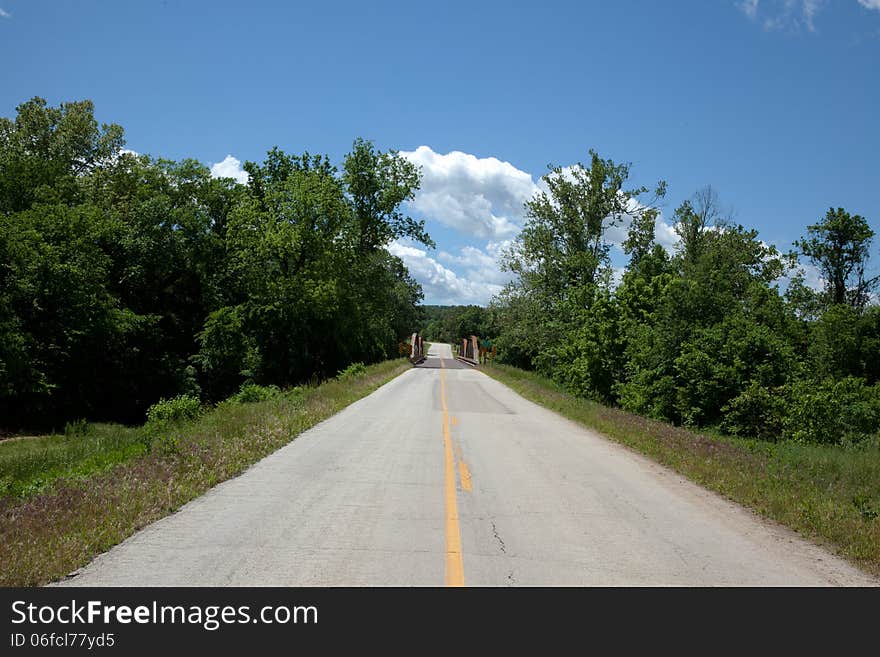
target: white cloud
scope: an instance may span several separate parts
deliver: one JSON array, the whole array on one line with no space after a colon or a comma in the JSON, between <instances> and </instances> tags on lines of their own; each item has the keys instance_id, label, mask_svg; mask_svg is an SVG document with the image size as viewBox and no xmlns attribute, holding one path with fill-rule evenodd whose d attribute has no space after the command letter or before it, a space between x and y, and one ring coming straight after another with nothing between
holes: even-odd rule
<instances>
[{"instance_id":1,"label":"white cloud","mask_svg":"<svg viewBox=\"0 0 880 657\"><path fill-rule=\"evenodd\" d=\"M503 286L512 280L511 273L502 271L500 261L502 253L512 244L512 240L504 240L497 242L488 242L484 250L471 246L464 246L459 251L460 255L454 255L444 251L439 252L437 258L441 261L456 265L464 270L468 280L481 284L491 284Z\"/></svg>"},{"instance_id":2,"label":"white cloud","mask_svg":"<svg viewBox=\"0 0 880 657\"><path fill-rule=\"evenodd\" d=\"M661 212L655 220L655 229L654 233L656 242L661 245L668 251L674 251L680 238L675 231L673 225L666 222ZM633 219L633 214L624 214L616 225L610 226L606 229L605 239L613 246L622 249L623 243L626 239ZM643 204L632 198L627 209L632 211L648 208Z\"/></svg>"},{"instance_id":3,"label":"white cloud","mask_svg":"<svg viewBox=\"0 0 880 657\"><path fill-rule=\"evenodd\" d=\"M469 246L456 255L441 251L438 260L465 267L474 280L506 283L508 278L500 269L495 245L509 244L519 231L525 220L524 203L539 192L550 192L543 176L535 179L532 175L494 157L478 158L471 154L455 151L442 155L427 146L421 146L414 151L400 153L405 157L422 168L422 184L411 206L426 217L451 227L471 237L490 240L485 251ZM657 242L669 250L673 249L678 239L671 225L660 215L656 221L655 235ZM632 217L624 216L620 225L608 227L606 238L613 246L620 247L625 239ZM561 175L570 177L576 165L561 167Z\"/></svg>"},{"instance_id":4,"label":"white cloud","mask_svg":"<svg viewBox=\"0 0 880 657\"><path fill-rule=\"evenodd\" d=\"M757 11L759 0L743 0L738 6L748 17L754 20L757 15Z\"/></svg>"},{"instance_id":5,"label":"white cloud","mask_svg":"<svg viewBox=\"0 0 880 657\"><path fill-rule=\"evenodd\" d=\"M11 14L1 8L0 9L0 17L5 18L11 18L12 16Z\"/></svg>"},{"instance_id":6,"label":"white cloud","mask_svg":"<svg viewBox=\"0 0 880 657\"><path fill-rule=\"evenodd\" d=\"M811 32L815 31L815 19L822 7L826 4L826 0L764 0L763 4L758 0L741 0L735 4L750 20L758 22L762 15L761 24L765 30L799 29L803 27ZM880 0L858 0L862 5L866 2L873 3L880 3Z\"/></svg>"},{"instance_id":7,"label":"white cloud","mask_svg":"<svg viewBox=\"0 0 880 657\"><path fill-rule=\"evenodd\" d=\"M401 258L411 274L423 287L426 303L446 305L475 304L484 306L495 295L501 291L503 285L463 277L441 264L424 250L394 241L387 248L392 254Z\"/></svg>"},{"instance_id":8,"label":"white cloud","mask_svg":"<svg viewBox=\"0 0 880 657\"><path fill-rule=\"evenodd\" d=\"M537 189L531 175L493 157L483 158L457 151L444 154L435 153L429 146L419 146L415 151L399 153L422 169L421 187L410 206L417 211L467 235L478 238L496 240L512 236L520 230L524 216L523 204L533 196Z\"/></svg>"},{"instance_id":9,"label":"white cloud","mask_svg":"<svg viewBox=\"0 0 880 657\"><path fill-rule=\"evenodd\" d=\"M209 168L213 178L232 178L245 185L249 179L249 174L241 168L241 161L229 154L222 161L214 164Z\"/></svg>"},{"instance_id":10,"label":"white cloud","mask_svg":"<svg viewBox=\"0 0 880 657\"><path fill-rule=\"evenodd\" d=\"M880 11L880 0L858 0L859 4L867 9L871 9Z\"/></svg>"},{"instance_id":11,"label":"white cloud","mask_svg":"<svg viewBox=\"0 0 880 657\"><path fill-rule=\"evenodd\" d=\"M500 261L502 253L511 246L525 219L524 203L540 191L549 192L546 182L495 158L478 158L473 155L456 151L440 155L427 146L421 146L414 151L400 153L405 157L422 168L422 185L411 206L429 219L436 220L469 236L471 243L453 252L441 249L434 258L425 250L399 242L393 243L388 249L402 259L416 280L422 285L429 303L485 304L511 280L511 273L502 271ZM655 240L668 250L675 250L679 236L661 214L655 223ZM618 224L607 228L605 237L612 246L620 251L633 217L629 214L623 216ZM571 176L576 165L561 168L561 176ZM472 244L477 238L487 240L483 249ZM633 211L644 207L633 199Z\"/></svg>"},{"instance_id":12,"label":"white cloud","mask_svg":"<svg viewBox=\"0 0 880 657\"><path fill-rule=\"evenodd\" d=\"M656 241L669 251L675 250L680 239L673 226L660 217L655 224L655 237Z\"/></svg>"},{"instance_id":13,"label":"white cloud","mask_svg":"<svg viewBox=\"0 0 880 657\"><path fill-rule=\"evenodd\" d=\"M804 283L809 287L816 291L820 291L824 290L826 281L823 276L821 270L810 262L799 263L799 267L804 275Z\"/></svg>"},{"instance_id":14,"label":"white cloud","mask_svg":"<svg viewBox=\"0 0 880 657\"><path fill-rule=\"evenodd\" d=\"M803 0L803 12L805 21L807 26L810 31L815 31L814 19L824 0Z\"/></svg>"}]
</instances>

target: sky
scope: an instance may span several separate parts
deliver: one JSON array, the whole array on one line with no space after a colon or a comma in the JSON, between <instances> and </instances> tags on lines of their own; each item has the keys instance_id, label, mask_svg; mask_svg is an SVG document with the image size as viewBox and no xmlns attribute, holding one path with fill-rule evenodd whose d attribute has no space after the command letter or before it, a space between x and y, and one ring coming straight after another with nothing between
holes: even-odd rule
<instances>
[{"instance_id":1,"label":"sky","mask_svg":"<svg viewBox=\"0 0 880 657\"><path fill-rule=\"evenodd\" d=\"M726 0L531 2L302 2L0 0L0 116L14 117L16 105L38 95L52 104L87 98L95 101L97 120L124 126L128 150L175 159L194 156L220 175L243 178L242 162L260 161L273 145L290 152L326 153L339 164L357 136L372 139L381 150L395 149L422 168L422 186L406 211L424 221L438 248L397 241L390 246L424 288L426 304L487 303L507 280L497 260L526 220L522 204L538 190L549 165L570 166L589 161L588 149L630 166L633 187L668 181L657 241L674 248L673 209L704 185L712 185L735 222L760 231L761 239L786 250L833 206L861 214L880 235L880 0ZM880 266L880 236L872 251L873 270ZM612 261L622 266L623 256L615 247Z\"/></svg>"}]
</instances>

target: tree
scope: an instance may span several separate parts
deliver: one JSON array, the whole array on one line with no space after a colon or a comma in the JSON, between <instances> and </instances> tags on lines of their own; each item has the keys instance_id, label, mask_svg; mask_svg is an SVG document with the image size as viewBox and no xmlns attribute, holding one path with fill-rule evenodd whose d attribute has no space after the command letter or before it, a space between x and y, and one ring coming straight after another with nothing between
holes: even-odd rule
<instances>
[{"instance_id":1,"label":"tree","mask_svg":"<svg viewBox=\"0 0 880 657\"><path fill-rule=\"evenodd\" d=\"M590 150L590 165L577 164L567 169L552 166L543 179L548 191L540 191L526 203L527 221L515 245L504 257L503 266L518 277L512 285L534 296L545 313L554 314L569 301L580 307L586 305L603 278L602 273L609 267L607 231L610 227L620 225L629 217L637 227L639 234L630 240L633 252L650 250L650 240L644 244L648 232L652 233L656 209L638 202L638 197L648 190L644 187L631 190L623 189L629 174L629 165L617 164ZM658 197L666 189L662 181L658 186Z\"/></svg>"},{"instance_id":2,"label":"tree","mask_svg":"<svg viewBox=\"0 0 880 657\"><path fill-rule=\"evenodd\" d=\"M384 247L398 236L432 244L422 225L403 215L400 205L418 189L418 170L394 152L380 153L367 141L357 140L342 175L325 156L289 155L275 147L259 165L248 161L249 184L213 178L207 167L195 160L172 161L122 152L122 128L96 124L90 100L51 107L37 97L19 106L17 118L0 120L0 429L57 427L73 418L141 422L145 409L161 397L197 392L216 402L248 379L279 386L335 374L354 361L373 362L397 353L397 343L417 326L422 292L401 261Z\"/></svg>"},{"instance_id":3,"label":"tree","mask_svg":"<svg viewBox=\"0 0 880 657\"><path fill-rule=\"evenodd\" d=\"M683 255L683 262L687 265L694 263L700 258L705 244L707 232L714 227L723 228L729 221L726 215L722 214L718 193L710 186L706 186L697 191L691 198L683 203L675 212L676 220L674 228L680 239L681 250Z\"/></svg>"},{"instance_id":4,"label":"tree","mask_svg":"<svg viewBox=\"0 0 880 657\"><path fill-rule=\"evenodd\" d=\"M371 142L359 138L355 141L351 152L346 156L343 167L343 181L352 206L358 233L358 244L360 251L365 253L383 248L393 239L402 237L411 239L431 247L436 246L424 229L424 221L416 221L400 212L400 207L403 202L413 199L419 184L420 174L417 167L394 151L378 152Z\"/></svg>"},{"instance_id":5,"label":"tree","mask_svg":"<svg viewBox=\"0 0 880 657\"><path fill-rule=\"evenodd\" d=\"M115 124L98 126L91 100L63 103L58 107L48 107L45 99L36 97L16 107L17 115L14 121L0 116L0 170L4 171L0 179L0 214L28 209L38 197L48 201L72 202L78 192L77 179L95 168L112 164L124 145L123 129Z\"/></svg>"},{"instance_id":6,"label":"tree","mask_svg":"<svg viewBox=\"0 0 880 657\"><path fill-rule=\"evenodd\" d=\"M250 176L247 193L229 214L226 241L232 285L236 291L226 307L212 313L199 338L201 347L197 359L213 382L226 382L214 394L224 394L247 377L261 383L294 384L315 376L332 375L354 361L374 362L395 353L398 341L413 331L419 319L416 307L423 294L400 260L383 248L390 239L401 237L431 239L418 233L422 226L402 216L399 206L418 186L418 175L404 159L388 154L377 154L370 143L358 139L353 153L346 157L346 170L340 175L325 156L290 155L274 147L262 164L245 163Z\"/></svg>"},{"instance_id":7,"label":"tree","mask_svg":"<svg viewBox=\"0 0 880 657\"><path fill-rule=\"evenodd\" d=\"M858 309L863 309L870 299L871 292L877 287L880 277L866 278L866 267L874 233L863 216L851 215L842 208L830 208L821 222L808 226L808 236L795 243L801 251L821 272L825 283L826 301L831 304L847 304Z\"/></svg>"}]
</instances>

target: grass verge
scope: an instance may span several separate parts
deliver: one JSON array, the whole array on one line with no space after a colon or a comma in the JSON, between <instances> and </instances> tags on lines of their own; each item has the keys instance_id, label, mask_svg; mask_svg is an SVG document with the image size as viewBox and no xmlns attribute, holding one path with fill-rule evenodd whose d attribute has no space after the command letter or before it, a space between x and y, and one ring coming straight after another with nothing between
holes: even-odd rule
<instances>
[{"instance_id":1,"label":"grass verge","mask_svg":"<svg viewBox=\"0 0 880 657\"><path fill-rule=\"evenodd\" d=\"M294 439L298 435L412 367L406 358L369 366L364 373L330 380L319 385L298 388L270 400L254 403L224 402L195 421L172 424L149 449L139 440L141 429L95 424L85 435L36 438L0 446L0 477L23 483L9 486L0 496L0 586L35 586L63 577L143 527L167 515L215 485L244 471L247 467ZM124 454L113 450L114 435ZM87 441L77 447L76 440Z\"/></svg>"},{"instance_id":2,"label":"grass verge","mask_svg":"<svg viewBox=\"0 0 880 657\"><path fill-rule=\"evenodd\" d=\"M110 424L97 424L83 425L81 432L49 435L7 440L0 443L0 497L26 498L44 491L56 481L61 479L86 477L147 452L141 428Z\"/></svg>"},{"instance_id":3,"label":"grass verge","mask_svg":"<svg viewBox=\"0 0 880 657\"><path fill-rule=\"evenodd\" d=\"M875 443L852 447L749 440L698 432L647 418L571 395L551 380L513 367L497 364L479 368L486 374L515 390L524 397L574 420L642 453L697 483L786 526L814 541L824 545L868 572L880 576L880 445Z\"/></svg>"}]
</instances>

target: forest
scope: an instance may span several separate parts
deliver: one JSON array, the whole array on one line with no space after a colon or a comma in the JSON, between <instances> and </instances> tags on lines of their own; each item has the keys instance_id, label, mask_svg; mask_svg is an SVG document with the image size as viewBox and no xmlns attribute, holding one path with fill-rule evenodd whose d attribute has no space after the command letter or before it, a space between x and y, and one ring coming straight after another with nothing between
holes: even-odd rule
<instances>
[{"instance_id":1,"label":"forest","mask_svg":"<svg viewBox=\"0 0 880 657\"><path fill-rule=\"evenodd\" d=\"M36 97L18 106L16 118L0 120L0 431L57 427L79 418L139 423L155 401L184 393L208 402L221 401L247 384L286 386L334 375L351 364L376 362L397 355L399 342L419 327L426 339L454 343L470 333L491 339L500 361L546 375L572 393L652 418L759 439L851 444L877 439L880 419L880 314L870 260L874 234L867 219L837 206L806 220L802 236L787 254L764 242L757 232L731 220L711 186L700 190L674 210L675 249L657 243L654 232L667 186L629 188L630 167L590 152L589 163L547 171L544 190L527 202L525 226L501 262L512 281L488 306L421 306L422 288L385 246L398 237L433 247L423 222L411 219L402 209L419 188L419 169L398 155L358 138L338 168L325 156L271 149L261 163L247 162L248 184L211 176L207 166L193 159L174 161L126 152L122 127L97 123L90 100L53 106ZM627 226L624 269L612 267L609 230ZM808 286L802 264L816 272L823 289Z\"/></svg>"},{"instance_id":2,"label":"forest","mask_svg":"<svg viewBox=\"0 0 880 657\"><path fill-rule=\"evenodd\" d=\"M513 280L487 309L447 309L434 327L465 325L496 343L500 361L541 373L574 394L653 418L681 425L712 428L730 435L773 441L786 440L847 445L877 441L880 418L880 311L875 294L879 277L868 275L873 233L866 218L837 207L805 222L804 234L787 254L761 240L758 232L731 221L712 187L703 188L674 210L675 248L669 251L655 241L655 226L666 185L661 181L654 190L626 187L631 168L590 152L590 160L567 171L553 167L544 178L548 188L527 202L527 223L502 263ZM616 276L610 258L609 228L628 225L625 269ZM821 291L807 285L803 265L811 266L821 280Z\"/></svg>"},{"instance_id":3,"label":"forest","mask_svg":"<svg viewBox=\"0 0 880 657\"><path fill-rule=\"evenodd\" d=\"M403 214L401 206L419 188L419 170L392 151L381 152L370 142L358 138L338 169L323 155L286 153L274 147L262 163L247 162L248 184L211 176L208 167L193 159L174 161L126 152L122 126L97 123L91 100L50 105L36 97L19 106L15 118L0 118L0 431L56 428L79 418L141 424L146 410L159 399L186 393L208 403L226 398L246 383L287 386L336 374L351 364L376 362L398 354L398 344L418 322L422 292L400 260L384 248L395 237L433 245L422 224Z\"/></svg>"}]
</instances>

